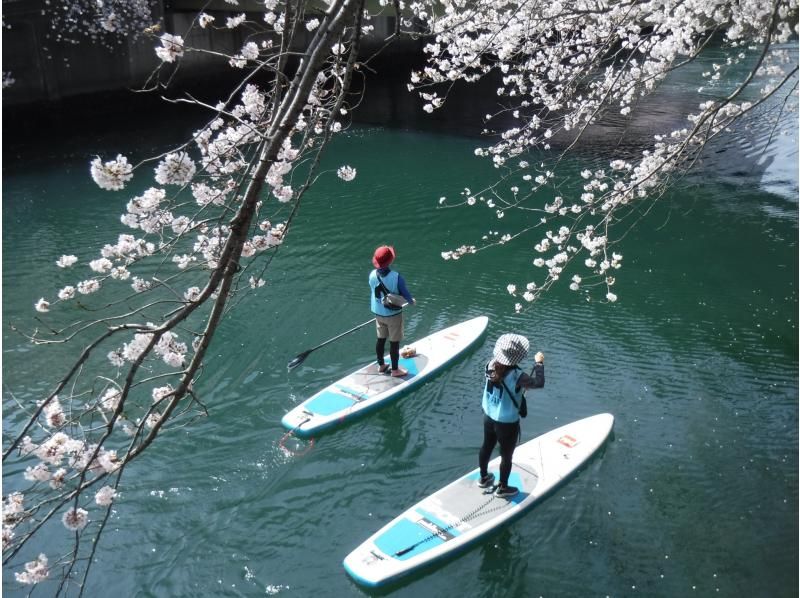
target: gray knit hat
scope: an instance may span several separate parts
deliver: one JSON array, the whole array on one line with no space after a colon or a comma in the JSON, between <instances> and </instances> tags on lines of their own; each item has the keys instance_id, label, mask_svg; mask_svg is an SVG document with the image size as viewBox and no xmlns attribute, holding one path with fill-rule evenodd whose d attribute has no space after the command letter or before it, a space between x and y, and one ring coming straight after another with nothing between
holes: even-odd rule
<instances>
[{"instance_id":1,"label":"gray knit hat","mask_svg":"<svg viewBox=\"0 0 800 598\"><path fill-rule=\"evenodd\" d=\"M523 336L516 334L504 334L497 339L493 354L494 360L502 365L513 366L518 365L527 355L529 348L529 340Z\"/></svg>"}]
</instances>

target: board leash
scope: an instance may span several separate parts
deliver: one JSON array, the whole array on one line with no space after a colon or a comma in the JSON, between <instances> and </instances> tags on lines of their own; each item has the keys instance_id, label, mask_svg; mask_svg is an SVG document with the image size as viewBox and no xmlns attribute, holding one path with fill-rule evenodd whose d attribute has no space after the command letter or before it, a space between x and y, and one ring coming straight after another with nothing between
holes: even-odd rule
<instances>
[{"instance_id":1,"label":"board leash","mask_svg":"<svg viewBox=\"0 0 800 598\"><path fill-rule=\"evenodd\" d=\"M302 456L309 452L314 447L314 438L311 438L309 443L305 450L301 451L296 451L285 446L285 442L289 437L293 435L296 430L309 421L312 418L307 418L301 422L283 435L278 443L279 447L287 453L293 456Z\"/></svg>"},{"instance_id":2,"label":"board leash","mask_svg":"<svg viewBox=\"0 0 800 598\"><path fill-rule=\"evenodd\" d=\"M402 556L413 550L423 544L446 533L462 524L474 519L481 511L493 501L496 497L492 494L490 498L472 511L454 523L442 528L437 527L438 531L420 540L414 544L408 547L395 552L393 556L398 557ZM484 512L489 513L500 510L506 506L507 501L503 501L503 503L497 507ZM484 494L488 493L484 491Z\"/></svg>"}]
</instances>

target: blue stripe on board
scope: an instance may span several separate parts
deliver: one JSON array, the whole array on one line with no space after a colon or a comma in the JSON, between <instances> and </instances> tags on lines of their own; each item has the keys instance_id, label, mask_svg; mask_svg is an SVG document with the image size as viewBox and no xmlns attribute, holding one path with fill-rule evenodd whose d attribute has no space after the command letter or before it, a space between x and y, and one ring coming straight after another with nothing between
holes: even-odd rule
<instances>
[{"instance_id":1,"label":"blue stripe on board","mask_svg":"<svg viewBox=\"0 0 800 598\"><path fill-rule=\"evenodd\" d=\"M407 370L408 372L408 377L413 377L419 374L416 362L413 358L399 358L399 366Z\"/></svg>"},{"instance_id":2,"label":"blue stripe on board","mask_svg":"<svg viewBox=\"0 0 800 598\"><path fill-rule=\"evenodd\" d=\"M323 391L320 395L306 403L304 408L313 413L326 416L351 407L355 402L354 400L337 393L329 391Z\"/></svg>"},{"instance_id":3,"label":"blue stripe on board","mask_svg":"<svg viewBox=\"0 0 800 598\"><path fill-rule=\"evenodd\" d=\"M406 549L422 540L428 538L412 550L396 558L400 560L406 560L444 542L438 536L432 535L431 531L405 518L403 518L375 540L375 545L387 555L394 556L396 552Z\"/></svg>"}]
</instances>

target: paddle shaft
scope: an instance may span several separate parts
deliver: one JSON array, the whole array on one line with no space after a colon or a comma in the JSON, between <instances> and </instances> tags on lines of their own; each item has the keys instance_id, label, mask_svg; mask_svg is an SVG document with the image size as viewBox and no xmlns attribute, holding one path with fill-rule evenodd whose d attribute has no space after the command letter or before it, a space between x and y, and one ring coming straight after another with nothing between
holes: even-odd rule
<instances>
[{"instance_id":1,"label":"paddle shaft","mask_svg":"<svg viewBox=\"0 0 800 598\"><path fill-rule=\"evenodd\" d=\"M348 330L326 341L315 347L304 352L307 354L313 351L329 344L367 325L376 321L376 317L371 319Z\"/></svg>"},{"instance_id":2,"label":"paddle shaft","mask_svg":"<svg viewBox=\"0 0 800 598\"><path fill-rule=\"evenodd\" d=\"M338 335L320 344L297 355L293 360L288 363L287 368L290 370L301 364L311 352L335 341L342 337L355 331L375 321L375 318L374 318Z\"/></svg>"},{"instance_id":3,"label":"paddle shaft","mask_svg":"<svg viewBox=\"0 0 800 598\"><path fill-rule=\"evenodd\" d=\"M297 355L288 365L288 369L291 369L301 364L307 357L310 353L335 341L367 325L376 321L376 317L371 319L348 330L320 344ZM409 303L405 303L402 307L409 305Z\"/></svg>"}]
</instances>

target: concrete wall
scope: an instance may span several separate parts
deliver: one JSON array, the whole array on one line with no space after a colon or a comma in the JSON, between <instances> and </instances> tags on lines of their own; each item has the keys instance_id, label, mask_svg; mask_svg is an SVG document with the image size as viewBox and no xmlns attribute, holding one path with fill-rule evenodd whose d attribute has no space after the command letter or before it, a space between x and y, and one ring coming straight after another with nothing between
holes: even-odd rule
<instances>
[{"instance_id":1,"label":"concrete wall","mask_svg":"<svg viewBox=\"0 0 800 598\"><path fill-rule=\"evenodd\" d=\"M52 40L51 7L42 0L17 0L3 3L4 20L2 70L10 73L16 83L3 90L3 106L54 101L79 95L141 87L160 63L154 51L159 42L152 37L140 36L136 39L107 36L107 40L117 41L110 47L83 38L77 45ZM218 53L233 54L239 51L245 42L248 32L240 28L233 30L205 30L195 27L187 40L188 45ZM198 52L186 53L176 75L183 82L207 81L211 77L228 75L229 68L224 58ZM154 19L163 23L164 30L185 35L199 6L197 0L173 0L164 13L162 1L158 6ZM247 10L257 10L257 4L251 0L237 7L225 4L222 0L216 0L206 11L215 16L219 25L224 25L226 18ZM385 35L393 25L393 19L380 18L373 21L378 35ZM251 12L251 19L256 20L262 18L259 12ZM162 76L167 76L171 68L163 68Z\"/></svg>"},{"instance_id":2,"label":"concrete wall","mask_svg":"<svg viewBox=\"0 0 800 598\"><path fill-rule=\"evenodd\" d=\"M32 139L57 130L66 135L75 133L68 127L79 127L83 119L110 113L115 108L122 112L151 113L161 109L160 93L134 94L130 90L140 89L160 62L154 52L156 39L124 40L112 50L86 41L78 45L54 44L47 39L51 21L42 14L44 0L20 0L4 4L4 19L8 26L3 37L3 71L10 71L16 83L3 91L3 126L17 139ZM365 97L352 116L359 123L470 134L479 134L486 113L496 108L497 99L491 81L471 86L466 93L453 94L445 109L430 115L423 112L421 98L407 89L410 72L423 64L422 41L404 38L394 41L353 78L353 92L363 91ZM224 57L192 52L186 54L177 72L177 87L212 105L235 87L243 72L229 67ZM190 45L225 54L237 53L246 40L247 32L241 29L212 32L195 27L188 41ZM196 11L191 6L199 0L172 0L163 18L165 31L186 32ZM371 55L394 29L394 18L382 17L371 20L376 32L364 41L364 56ZM241 12L219 0L215 0L223 11L210 11L223 26L225 19ZM253 80L263 85L272 79L265 73ZM172 65L166 65L161 74L162 78L172 73ZM252 19L261 18L254 11Z\"/></svg>"}]
</instances>

